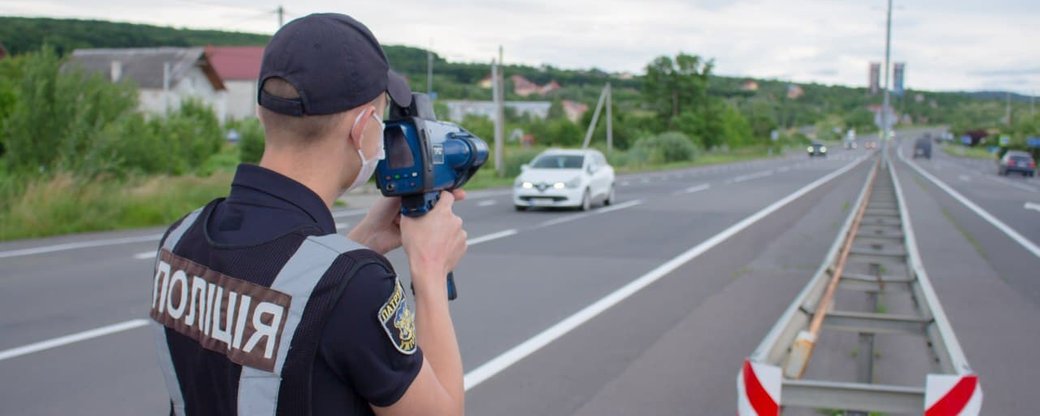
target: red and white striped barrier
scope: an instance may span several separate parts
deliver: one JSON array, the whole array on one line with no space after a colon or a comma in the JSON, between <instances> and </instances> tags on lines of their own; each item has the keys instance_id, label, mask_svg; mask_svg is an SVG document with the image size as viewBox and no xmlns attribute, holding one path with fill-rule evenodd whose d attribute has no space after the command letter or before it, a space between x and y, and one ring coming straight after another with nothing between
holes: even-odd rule
<instances>
[{"instance_id":1,"label":"red and white striped barrier","mask_svg":"<svg viewBox=\"0 0 1040 416\"><path fill-rule=\"evenodd\" d=\"M778 416L780 412L780 400L782 377L782 370L778 367L765 364L754 363L749 360L745 360L743 366L737 378L738 400L738 416Z\"/></svg>"},{"instance_id":2,"label":"red and white striped barrier","mask_svg":"<svg viewBox=\"0 0 1040 416\"><path fill-rule=\"evenodd\" d=\"M963 375L935 375L931 374L927 376L925 392L925 416L977 416L980 412L983 394L977 375L973 374Z\"/></svg>"}]
</instances>

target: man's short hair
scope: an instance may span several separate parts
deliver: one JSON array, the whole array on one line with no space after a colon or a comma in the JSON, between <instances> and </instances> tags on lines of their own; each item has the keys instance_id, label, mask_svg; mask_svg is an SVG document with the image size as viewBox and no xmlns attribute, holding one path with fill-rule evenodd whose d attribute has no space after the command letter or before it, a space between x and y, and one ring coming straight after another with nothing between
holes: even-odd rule
<instances>
[{"instance_id":1,"label":"man's short hair","mask_svg":"<svg viewBox=\"0 0 1040 416\"><path fill-rule=\"evenodd\" d=\"M302 143L312 142L330 134L339 123L343 121L344 112L322 115L310 115L294 116L282 114L259 106L260 119L264 126L267 137L290 138ZM265 81L262 88L267 94L286 99L299 99L300 95L297 89L284 79L275 77Z\"/></svg>"}]
</instances>

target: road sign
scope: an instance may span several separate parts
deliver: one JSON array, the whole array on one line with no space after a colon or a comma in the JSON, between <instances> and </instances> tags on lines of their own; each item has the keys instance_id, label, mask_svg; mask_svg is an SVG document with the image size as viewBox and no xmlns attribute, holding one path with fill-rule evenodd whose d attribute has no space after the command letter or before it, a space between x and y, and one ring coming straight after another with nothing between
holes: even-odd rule
<instances>
[{"instance_id":1,"label":"road sign","mask_svg":"<svg viewBox=\"0 0 1040 416\"><path fill-rule=\"evenodd\" d=\"M1010 136L1006 135L1002 135L999 139L999 142L1001 146L1007 146L1010 142Z\"/></svg>"},{"instance_id":2,"label":"road sign","mask_svg":"<svg viewBox=\"0 0 1040 416\"><path fill-rule=\"evenodd\" d=\"M1027 139L1027 146L1033 148L1040 148L1040 137L1031 137Z\"/></svg>"}]
</instances>

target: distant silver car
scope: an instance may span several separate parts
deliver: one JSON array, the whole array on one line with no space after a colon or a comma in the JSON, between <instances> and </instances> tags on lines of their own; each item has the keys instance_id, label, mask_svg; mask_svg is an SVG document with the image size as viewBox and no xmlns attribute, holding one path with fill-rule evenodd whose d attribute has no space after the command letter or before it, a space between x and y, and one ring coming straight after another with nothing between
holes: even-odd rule
<instances>
[{"instance_id":1,"label":"distant silver car","mask_svg":"<svg viewBox=\"0 0 1040 416\"><path fill-rule=\"evenodd\" d=\"M516 210L522 211L532 207L570 207L588 211L594 203L601 202L605 205L610 205L615 199L614 183L615 179L615 172L601 152L591 149L572 150L550 149L540 154L528 165L524 165L523 170L515 181L513 191L513 200Z\"/></svg>"}]
</instances>

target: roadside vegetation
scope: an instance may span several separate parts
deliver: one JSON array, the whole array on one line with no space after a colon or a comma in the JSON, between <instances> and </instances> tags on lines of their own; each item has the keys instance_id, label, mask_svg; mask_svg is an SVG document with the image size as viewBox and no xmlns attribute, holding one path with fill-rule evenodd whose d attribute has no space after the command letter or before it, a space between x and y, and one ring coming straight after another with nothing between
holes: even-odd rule
<instances>
[{"instance_id":1,"label":"roadside vegetation","mask_svg":"<svg viewBox=\"0 0 1040 416\"><path fill-rule=\"evenodd\" d=\"M136 87L126 82L117 84L63 67L64 56L76 48L223 45L263 45L268 36L214 31L197 31L96 21L0 17L0 36L12 55L0 61L0 240L167 224L188 210L227 193L237 163L256 163L263 151L263 132L256 119L221 123L206 105L190 102L162 117L139 114ZM467 186L468 190L510 185L522 166L547 147L580 147L593 115L592 107L575 121L566 116L565 99L594 107L602 87L609 81L613 87L613 150L606 153L606 123L601 119L592 134L592 145L602 150L619 172L671 169L778 155L791 147L800 148L810 140L838 140L849 128L866 135L875 129L868 106L879 103L880 96L869 96L864 89L714 75L714 61L681 52L675 56L661 56L646 64L644 75L624 76L597 70L568 70L547 66L506 65L506 99L551 101L548 117L541 119L506 111L505 174L499 175L488 165ZM979 101L966 94L909 91L894 104L917 123L949 123L948 117L984 125L1000 100ZM440 99L488 99L490 92L479 85L489 72L489 64L449 62L434 54L433 87ZM396 69L411 77L413 85L426 85L427 52L407 46L384 46ZM556 80L562 87L544 96L523 97L514 93L513 74L543 86ZM1020 118L1021 106L1014 108L1013 146L1023 146L1027 135L1037 133L1040 118ZM459 124L491 143L494 125L487 117L469 116ZM439 115L447 114L443 103L434 102ZM235 144L226 142L230 132L239 138Z\"/></svg>"}]
</instances>

